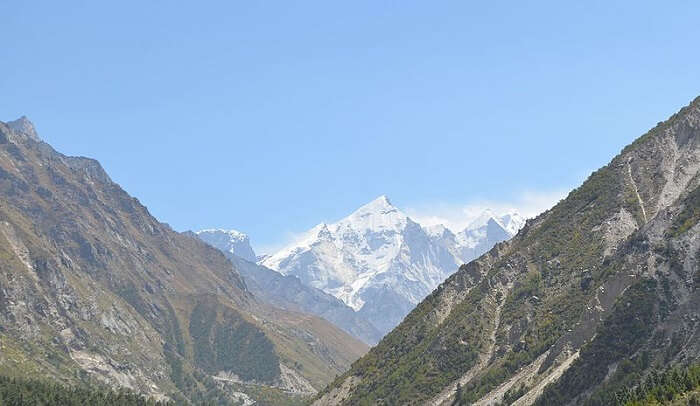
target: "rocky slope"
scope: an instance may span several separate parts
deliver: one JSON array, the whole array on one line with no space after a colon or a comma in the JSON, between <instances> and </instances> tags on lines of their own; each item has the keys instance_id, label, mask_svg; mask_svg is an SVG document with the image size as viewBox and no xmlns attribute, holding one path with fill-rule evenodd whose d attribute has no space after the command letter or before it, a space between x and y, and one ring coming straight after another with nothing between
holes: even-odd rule
<instances>
[{"instance_id":1,"label":"rocky slope","mask_svg":"<svg viewBox=\"0 0 700 406\"><path fill-rule=\"evenodd\" d=\"M390 203L386 196L382 196L360 208L349 216L333 224L319 224L298 241L263 260L260 264L286 275L296 276L305 284L322 290L340 299L385 334L398 324L406 314L441 282L462 264L482 254L498 242L508 239L523 223L517 215L502 216L485 215L464 230L455 233L443 226L423 227Z\"/></svg>"},{"instance_id":2,"label":"rocky slope","mask_svg":"<svg viewBox=\"0 0 700 406\"><path fill-rule=\"evenodd\" d=\"M275 392L310 392L321 387L366 350L366 346L319 317L275 308L255 298L229 260L217 250L195 238L177 233L151 216L146 208L111 181L98 162L88 158L63 156L41 141L30 122L24 118L0 126L0 349L0 374L13 376L48 377L69 383L81 381L126 387L149 395L202 402L210 399L222 403L262 389Z\"/></svg>"},{"instance_id":3,"label":"rocky slope","mask_svg":"<svg viewBox=\"0 0 700 406\"><path fill-rule=\"evenodd\" d=\"M696 362L700 357L700 265L700 98L631 144L555 207L530 221L512 240L497 245L490 252L461 267L409 314L404 321L317 398L315 405L358 404L469 404L560 405L566 404L617 405L620 391L639 382L653 370L663 370L666 366Z\"/></svg>"},{"instance_id":4,"label":"rocky slope","mask_svg":"<svg viewBox=\"0 0 700 406\"><path fill-rule=\"evenodd\" d=\"M303 284L296 276L284 275L260 265L239 257L225 248L229 245L222 239L211 238L208 234L198 231L197 236L223 252L231 261L244 279L247 287L256 297L279 308L316 315L322 317L353 336L370 345L376 344L382 338L382 333L343 302L335 297L320 290Z\"/></svg>"}]
</instances>

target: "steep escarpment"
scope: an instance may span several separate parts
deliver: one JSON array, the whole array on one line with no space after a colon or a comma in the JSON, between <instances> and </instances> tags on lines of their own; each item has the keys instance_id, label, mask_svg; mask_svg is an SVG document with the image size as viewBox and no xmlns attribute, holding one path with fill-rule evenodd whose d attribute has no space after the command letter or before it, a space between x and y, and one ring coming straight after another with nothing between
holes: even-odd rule
<instances>
[{"instance_id":1,"label":"steep escarpment","mask_svg":"<svg viewBox=\"0 0 700 406\"><path fill-rule=\"evenodd\" d=\"M154 396L202 402L208 400L227 402L241 397L249 385L284 392L311 392L348 367L349 363L363 353L366 347L325 321L308 315L275 309L252 295L239 274L222 253L197 239L174 231L151 216L147 209L112 181L96 160L64 156L39 139L32 124L24 118L7 124L0 123L0 348L0 374L12 376L47 377L67 383L100 382L113 387L121 386Z\"/></svg>"},{"instance_id":2,"label":"steep escarpment","mask_svg":"<svg viewBox=\"0 0 700 406\"><path fill-rule=\"evenodd\" d=\"M700 297L698 292L700 239L698 187L700 183L700 98L631 144L553 208L532 220L511 240L500 244L480 258L460 268L410 313L403 322L318 397L315 404L556 404L612 404L616 391L638 382L651 371L700 359Z\"/></svg>"}]
</instances>

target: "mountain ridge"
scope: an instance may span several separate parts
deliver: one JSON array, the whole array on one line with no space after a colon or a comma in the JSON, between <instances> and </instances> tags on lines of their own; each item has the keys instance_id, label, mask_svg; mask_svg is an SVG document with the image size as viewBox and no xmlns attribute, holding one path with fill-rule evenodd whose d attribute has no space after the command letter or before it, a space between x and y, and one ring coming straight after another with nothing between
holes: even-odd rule
<instances>
[{"instance_id":1,"label":"mountain ridge","mask_svg":"<svg viewBox=\"0 0 700 406\"><path fill-rule=\"evenodd\" d=\"M698 275L700 184L700 97L623 149L609 164L598 170L553 208L530 220L513 239L496 245L488 253L461 267L415 308L402 323L317 397L315 405L362 404L506 404L524 405L575 404L598 405L618 404L614 394L658 368L695 362L700 358Z\"/></svg>"},{"instance_id":2,"label":"mountain ridge","mask_svg":"<svg viewBox=\"0 0 700 406\"><path fill-rule=\"evenodd\" d=\"M463 263L489 249L496 243L512 237L503 222L508 222L510 229L519 229L522 218L511 212L502 218L484 218L482 225L477 218L472 229L468 227L456 233L442 225L423 227L393 205L386 195L381 195L335 223L320 223L302 235L298 240L261 261L262 265L286 275L295 275L305 284L322 290L340 299L384 332L388 332L425 296Z\"/></svg>"},{"instance_id":3,"label":"mountain ridge","mask_svg":"<svg viewBox=\"0 0 700 406\"><path fill-rule=\"evenodd\" d=\"M232 254L251 262L256 262L257 257L253 249L250 244L250 240L248 235L239 231L231 229L203 229L195 233L199 238L221 250Z\"/></svg>"},{"instance_id":4,"label":"mountain ridge","mask_svg":"<svg viewBox=\"0 0 700 406\"><path fill-rule=\"evenodd\" d=\"M64 156L29 132L27 123L15 130L0 121L0 287L0 345L0 374L21 377L48 377L67 384L97 382L113 387L123 387L161 399L195 402L229 402L244 396L263 396L261 391L281 397L316 391L366 350L366 346L321 318L268 305L254 296L232 264L221 252L198 239L178 233L152 216L146 207L111 180L98 162L89 158Z\"/></svg>"}]
</instances>

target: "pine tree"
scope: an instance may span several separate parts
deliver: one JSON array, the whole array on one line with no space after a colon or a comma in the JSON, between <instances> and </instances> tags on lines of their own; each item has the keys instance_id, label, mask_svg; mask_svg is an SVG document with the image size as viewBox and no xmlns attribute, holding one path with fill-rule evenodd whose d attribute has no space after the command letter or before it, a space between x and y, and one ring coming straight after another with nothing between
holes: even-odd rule
<instances>
[{"instance_id":1,"label":"pine tree","mask_svg":"<svg viewBox=\"0 0 700 406\"><path fill-rule=\"evenodd\" d=\"M462 387L460 382L458 382L457 385L455 395L455 399L453 403L451 404L454 406L458 406L463 404L463 400L462 393L463 392Z\"/></svg>"}]
</instances>

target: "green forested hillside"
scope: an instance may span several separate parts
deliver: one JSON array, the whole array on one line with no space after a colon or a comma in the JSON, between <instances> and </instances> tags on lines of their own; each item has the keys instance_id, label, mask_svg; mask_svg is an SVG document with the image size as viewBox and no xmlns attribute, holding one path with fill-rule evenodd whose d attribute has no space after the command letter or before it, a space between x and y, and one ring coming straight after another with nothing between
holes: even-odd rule
<instances>
[{"instance_id":1,"label":"green forested hillside","mask_svg":"<svg viewBox=\"0 0 700 406\"><path fill-rule=\"evenodd\" d=\"M38 406L43 405L80 406L93 405L116 406L169 406L173 403L157 401L129 391L115 391L108 389L81 387L70 387L55 383L44 381L4 377L0 376L0 405L7 406Z\"/></svg>"},{"instance_id":2,"label":"green forested hillside","mask_svg":"<svg viewBox=\"0 0 700 406\"><path fill-rule=\"evenodd\" d=\"M681 405L700 406L700 364L695 364L687 367L675 367L660 373L652 371L646 379L635 387L629 387L618 391L610 395L611 404L630 406L675 405Z\"/></svg>"}]
</instances>

